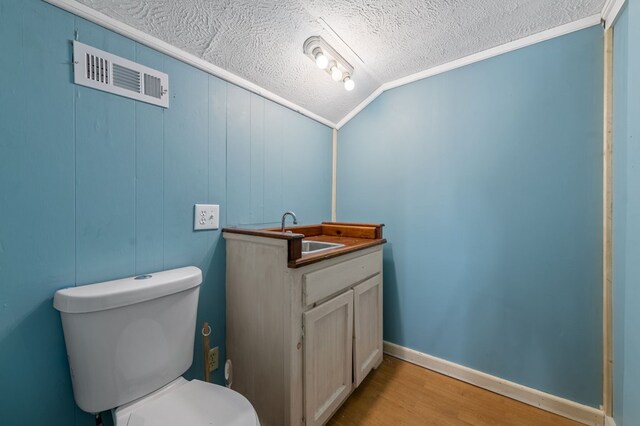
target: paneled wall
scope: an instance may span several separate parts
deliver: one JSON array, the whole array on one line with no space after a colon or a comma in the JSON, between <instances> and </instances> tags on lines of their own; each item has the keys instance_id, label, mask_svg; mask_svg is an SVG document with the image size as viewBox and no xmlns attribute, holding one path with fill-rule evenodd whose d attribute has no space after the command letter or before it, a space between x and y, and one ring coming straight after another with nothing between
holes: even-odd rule
<instances>
[{"instance_id":1,"label":"paneled wall","mask_svg":"<svg viewBox=\"0 0 640 426\"><path fill-rule=\"evenodd\" d=\"M640 320L640 219L640 124L640 1L629 0L614 27L614 106L613 110L614 116L613 150L614 154L613 207L613 276L614 328L613 345L614 366L613 413L617 426L628 426L640 424L640 335L638 328Z\"/></svg>"},{"instance_id":2,"label":"paneled wall","mask_svg":"<svg viewBox=\"0 0 640 426\"><path fill-rule=\"evenodd\" d=\"M331 180L331 130L307 118L196 69L37 0L0 0L0 223L0 408L0 425L53 424L94 424L91 418L74 407L59 314L52 308L52 296L57 289L188 265L199 266L204 272L197 322L209 321L213 328L212 344L221 346L224 361L225 299L225 247L220 231L192 231L194 203L220 203L222 226L258 226L275 224L284 210L295 210L302 224L330 220ZM79 41L169 73L171 92L169 110L72 84L72 41L76 32ZM201 347L198 335L191 376L201 377ZM214 374L215 382L222 382L222 370Z\"/></svg>"},{"instance_id":3,"label":"paneled wall","mask_svg":"<svg viewBox=\"0 0 640 426\"><path fill-rule=\"evenodd\" d=\"M601 27L592 27L385 92L338 132L337 220L385 222L384 280L385 284L384 336L385 340L597 408L601 402L602 324L602 98L603 31Z\"/></svg>"}]
</instances>

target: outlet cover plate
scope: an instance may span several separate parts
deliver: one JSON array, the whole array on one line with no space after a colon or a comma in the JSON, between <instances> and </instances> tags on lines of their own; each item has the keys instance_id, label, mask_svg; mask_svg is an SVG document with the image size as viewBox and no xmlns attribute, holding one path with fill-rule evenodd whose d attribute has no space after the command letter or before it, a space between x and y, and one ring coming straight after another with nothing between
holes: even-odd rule
<instances>
[{"instance_id":1,"label":"outlet cover plate","mask_svg":"<svg viewBox=\"0 0 640 426\"><path fill-rule=\"evenodd\" d=\"M219 348L217 347L213 347L215 348L210 349L208 359L209 370L210 372L218 369L219 359Z\"/></svg>"},{"instance_id":2,"label":"outlet cover plate","mask_svg":"<svg viewBox=\"0 0 640 426\"><path fill-rule=\"evenodd\" d=\"M201 204L196 204L194 210L194 230L204 230L219 229L219 205Z\"/></svg>"}]
</instances>

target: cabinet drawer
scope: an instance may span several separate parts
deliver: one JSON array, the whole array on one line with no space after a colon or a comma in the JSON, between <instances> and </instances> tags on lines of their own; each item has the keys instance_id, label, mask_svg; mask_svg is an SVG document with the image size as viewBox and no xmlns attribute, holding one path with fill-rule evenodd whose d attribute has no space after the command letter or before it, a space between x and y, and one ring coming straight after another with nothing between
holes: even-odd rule
<instances>
[{"instance_id":1,"label":"cabinet drawer","mask_svg":"<svg viewBox=\"0 0 640 426\"><path fill-rule=\"evenodd\" d=\"M303 302L305 306L310 305L316 302L341 291L376 274L381 272L382 262L382 251L378 251L312 272L304 274L302 279L303 295Z\"/></svg>"}]
</instances>

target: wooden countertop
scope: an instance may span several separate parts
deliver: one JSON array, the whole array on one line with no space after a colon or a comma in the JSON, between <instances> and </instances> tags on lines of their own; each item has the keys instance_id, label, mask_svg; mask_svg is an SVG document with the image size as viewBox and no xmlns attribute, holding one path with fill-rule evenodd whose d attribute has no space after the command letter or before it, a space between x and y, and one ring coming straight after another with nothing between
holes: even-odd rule
<instances>
[{"instance_id":1,"label":"wooden countertop","mask_svg":"<svg viewBox=\"0 0 640 426\"><path fill-rule=\"evenodd\" d=\"M278 228L255 229L233 228L223 228L224 232L288 240L288 266L293 269L370 247L387 243L382 234L383 224L349 223L341 222L322 222L321 224L286 227L284 233ZM302 254L302 238L309 240L342 244L345 246L314 253Z\"/></svg>"}]
</instances>

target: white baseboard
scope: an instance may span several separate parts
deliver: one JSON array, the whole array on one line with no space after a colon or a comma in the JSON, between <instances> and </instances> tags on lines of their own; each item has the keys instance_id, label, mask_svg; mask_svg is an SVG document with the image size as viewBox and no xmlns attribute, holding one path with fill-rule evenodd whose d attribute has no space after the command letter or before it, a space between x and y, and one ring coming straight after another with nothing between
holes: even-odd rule
<instances>
[{"instance_id":1,"label":"white baseboard","mask_svg":"<svg viewBox=\"0 0 640 426\"><path fill-rule=\"evenodd\" d=\"M423 353L385 341L384 346L384 352L390 355L434 371L474 385L513 399L568 418L588 425L601 426L605 425L605 416L603 411L512 382L457 364Z\"/></svg>"}]
</instances>

